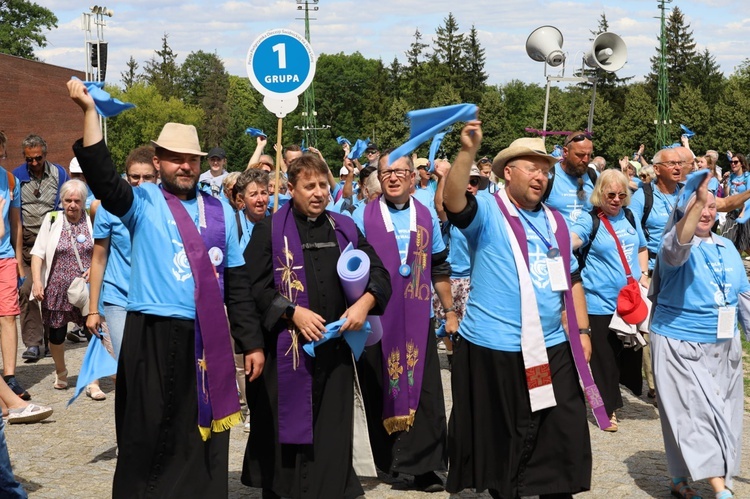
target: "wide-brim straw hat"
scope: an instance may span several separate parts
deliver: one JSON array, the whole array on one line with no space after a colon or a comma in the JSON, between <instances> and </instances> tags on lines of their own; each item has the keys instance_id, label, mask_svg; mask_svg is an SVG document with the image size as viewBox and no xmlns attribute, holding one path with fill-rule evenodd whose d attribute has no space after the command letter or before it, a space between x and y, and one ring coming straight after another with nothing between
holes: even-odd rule
<instances>
[{"instance_id":1,"label":"wide-brim straw hat","mask_svg":"<svg viewBox=\"0 0 750 499\"><path fill-rule=\"evenodd\" d=\"M527 157L532 156L542 158L549 162L552 167L559 159L547 153L544 142L542 138L527 138L515 139L509 146L498 153L495 157L492 164L492 170L498 177L503 178L503 169L508 161L518 157Z\"/></svg>"},{"instance_id":2,"label":"wide-brim straw hat","mask_svg":"<svg viewBox=\"0 0 750 499\"><path fill-rule=\"evenodd\" d=\"M188 125L170 122L164 125L157 140L151 142L154 147L162 148L173 152L205 156L208 154L201 151L201 149L196 128L192 125Z\"/></svg>"}]
</instances>

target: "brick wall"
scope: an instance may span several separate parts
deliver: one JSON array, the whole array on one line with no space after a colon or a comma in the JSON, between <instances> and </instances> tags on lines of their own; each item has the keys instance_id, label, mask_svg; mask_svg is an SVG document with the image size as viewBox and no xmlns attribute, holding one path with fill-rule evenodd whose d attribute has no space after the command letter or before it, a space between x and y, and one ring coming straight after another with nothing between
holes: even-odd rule
<instances>
[{"instance_id":1,"label":"brick wall","mask_svg":"<svg viewBox=\"0 0 750 499\"><path fill-rule=\"evenodd\" d=\"M0 53L0 128L8 137L7 152L8 158L2 161L2 166L10 170L25 162L21 145L24 138L31 133L39 135L47 142L48 149L47 159L66 168L73 156L71 147L75 140L82 136L83 116L79 107L69 99L66 83L73 75L85 80L83 72L8 55Z\"/></svg>"}]
</instances>

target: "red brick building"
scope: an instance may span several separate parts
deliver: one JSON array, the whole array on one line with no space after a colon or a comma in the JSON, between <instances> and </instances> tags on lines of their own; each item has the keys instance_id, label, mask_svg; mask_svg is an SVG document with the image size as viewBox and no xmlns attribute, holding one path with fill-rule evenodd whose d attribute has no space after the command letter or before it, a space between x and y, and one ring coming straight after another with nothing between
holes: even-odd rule
<instances>
[{"instance_id":1,"label":"red brick building","mask_svg":"<svg viewBox=\"0 0 750 499\"><path fill-rule=\"evenodd\" d=\"M39 135L47 142L48 149L47 159L66 168L73 156L71 147L75 140L81 137L83 124L81 109L68 98L66 83L73 75L85 80L83 72L4 54L0 54L0 129L8 136L7 153L8 158L2 161L2 166L10 170L23 163L24 159L21 144L24 138L31 133Z\"/></svg>"}]
</instances>

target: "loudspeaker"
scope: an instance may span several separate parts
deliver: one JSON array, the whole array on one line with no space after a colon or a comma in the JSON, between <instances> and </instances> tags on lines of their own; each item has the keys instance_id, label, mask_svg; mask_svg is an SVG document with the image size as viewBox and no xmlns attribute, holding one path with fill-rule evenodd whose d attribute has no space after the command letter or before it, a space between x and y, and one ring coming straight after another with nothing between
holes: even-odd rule
<instances>
[{"instance_id":1,"label":"loudspeaker","mask_svg":"<svg viewBox=\"0 0 750 499\"><path fill-rule=\"evenodd\" d=\"M591 48L584 57L584 61L587 66L594 68L600 68L609 72L615 72L623 67L627 60L627 49L625 44L621 37L613 33L605 32L597 36L594 40Z\"/></svg>"},{"instance_id":2,"label":"loudspeaker","mask_svg":"<svg viewBox=\"0 0 750 499\"><path fill-rule=\"evenodd\" d=\"M538 62L545 62L553 67L561 65L565 59L565 55L562 51L563 37L561 32L555 26L543 26L534 30L529 36L526 42L526 50L529 57Z\"/></svg>"}]
</instances>

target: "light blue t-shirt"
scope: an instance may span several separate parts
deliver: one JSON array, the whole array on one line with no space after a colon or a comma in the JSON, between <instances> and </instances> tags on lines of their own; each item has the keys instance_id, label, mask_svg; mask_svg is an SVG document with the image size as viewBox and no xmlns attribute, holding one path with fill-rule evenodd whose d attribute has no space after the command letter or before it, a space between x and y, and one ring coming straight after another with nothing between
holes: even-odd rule
<instances>
[{"instance_id":1,"label":"light blue t-shirt","mask_svg":"<svg viewBox=\"0 0 750 499\"><path fill-rule=\"evenodd\" d=\"M661 242L664 230L676 202L680 186L676 186L675 191L671 194L665 194L660 191L655 182L652 182L653 196L653 200L652 207L645 224L645 228L649 234L649 238L647 242L648 251L653 254L658 252ZM645 195L643 189L640 189L632 195L631 199L630 208L636 220L640 221L642 220L645 201ZM655 258L649 258L649 270L654 269Z\"/></svg>"},{"instance_id":2,"label":"light blue t-shirt","mask_svg":"<svg viewBox=\"0 0 750 499\"><path fill-rule=\"evenodd\" d=\"M195 316L195 284L176 224L160 188L153 184L143 184L133 191L133 205L121 219L132 234L131 278L126 310L168 317L192 320ZM234 214L227 204L221 203L224 213L226 245L224 259L225 267L236 267L245 264L238 242L238 231ZM188 201L181 201L192 219L199 225L198 202L195 198Z\"/></svg>"},{"instance_id":3,"label":"light blue t-shirt","mask_svg":"<svg viewBox=\"0 0 750 499\"><path fill-rule=\"evenodd\" d=\"M661 281L657 304L651 324L651 329L658 334L680 340L707 343L715 343L717 339L718 307L724 304L724 295L719 285L720 281L725 283L726 300L730 306L737 306L739 293L750 291L750 286L741 257L730 240L712 233L712 244L695 237L687 245L678 245L675 230L671 230L664 238L664 247L659 255L659 274ZM673 256L669 257L663 253L672 245L676 250Z\"/></svg>"},{"instance_id":4,"label":"light blue t-shirt","mask_svg":"<svg viewBox=\"0 0 750 499\"><path fill-rule=\"evenodd\" d=\"M708 188L708 190L715 195L719 188L719 183L718 179L714 176L713 175L709 181Z\"/></svg>"},{"instance_id":5,"label":"light blue t-shirt","mask_svg":"<svg viewBox=\"0 0 750 499\"><path fill-rule=\"evenodd\" d=\"M593 209L590 199L594 186L586 171L582 176L585 196L582 201L578 195L578 177L567 174L559 162L554 165L555 173L555 177L550 195L545 202L548 206L557 210L564 216L569 227L580 217L582 213L586 213Z\"/></svg>"},{"instance_id":6,"label":"light blue t-shirt","mask_svg":"<svg viewBox=\"0 0 750 499\"><path fill-rule=\"evenodd\" d=\"M739 194L744 192L747 190L750 183L750 172L745 172L740 175L736 175L733 173L730 174L728 183L729 189L729 195Z\"/></svg>"},{"instance_id":7,"label":"light blue t-shirt","mask_svg":"<svg viewBox=\"0 0 750 499\"><path fill-rule=\"evenodd\" d=\"M102 289L100 293L99 310L102 310L103 303L125 307L127 303L130 277L130 267L131 245L130 233L121 220L100 206L94 219L93 234L94 239L104 239L109 238L109 252L102 285Z\"/></svg>"},{"instance_id":8,"label":"light blue t-shirt","mask_svg":"<svg viewBox=\"0 0 750 499\"><path fill-rule=\"evenodd\" d=\"M2 215L5 226L5 233L0 241L0 258L15 258L15 250L12 246L10 237L11 229L9 214L11 208L16 208L20 209L21 205L20 188L20 182L16 177L14 188L11 196L8 175L0 172L0 193L6 199L6 203L3 209Z\"/></svg>"},{"instance_id":9,"label":"light blue t-shirt","mask_svg":"<svg viewBox=\"0 0 750 499\"><path fill-rule=\"evenodd\" d=\"M586 299L588 313L592 315L609 315L614 313L617 303L617 297L621 288L628 282L615 241L603 223L600 223L592 245L587 256L585 265L581 273ZM618 215L609 219L622 247L634 278L639 279L642 271L638 258L638 249L646 247L646 241L640 226L640 220L635 218L636 228L632 226L621 209ZM580 216L571 228L571 232L577 234L584 246L588 244L593 222L590 215Z\"/></svg>"},{"instance_id":10,"label":"light blue t-shirt","mask_svg":"<svg viewBox=\"0 0 750 499\"><path fill-rule=\"evenodd\" d=\"M435 201L435 191L428 187L429 188L416 189L412 196L416 199L421 203L429 208L432 212L436 212Z\"/></svg>"},{"instance_id":11,"label":"light blue t-shirt","mask_svg":"<svg viewBox=\"0 0 750 499\"><path fill-rule=\"evenodd\" d=\"M464 318L460 325L459 334L473 343L490 349L509 352L521 352L521 305L518 275L509 239L502 213L492 196L477 196L478 212L468 228L461 229L467 240L472 264L471 275L471 286ZM533 230L521 219L526 231L529 256L530 275L537 302L546 346L551 347L567 340L561 321L563 306L563 293L552 291L547 273L546 258L547 248ZM528 220L549 240L546 218L546 213L542 210L534 212L523 211ZM578 265L571 252L571 272L577 270Z\"/></svg>"},{"instance_id":12,"label":"light blue t-shirt","mask_svg":"<svg viewBox=\"0 0 750 499\"><path fill-rule=\"evenodd\" d=\"M451 266L451 278L466 278L470 277L471 266L468 243L461 230L451 224L449 228L449 252L448 261Z\"/></svg>"},{"instance_id":13,"label":"light blue t-shirt","mask_svg":"<svg viewBox=\"0 0 750 499\"><path fill-rule=\"evenodd\" d=\"M239 242L241 252L244 254L244 250L245 250L251 238L255 223L248 219L244 212L239 212L239 218L242 230L242 236Z\"/></svg>"}]
</instances>

